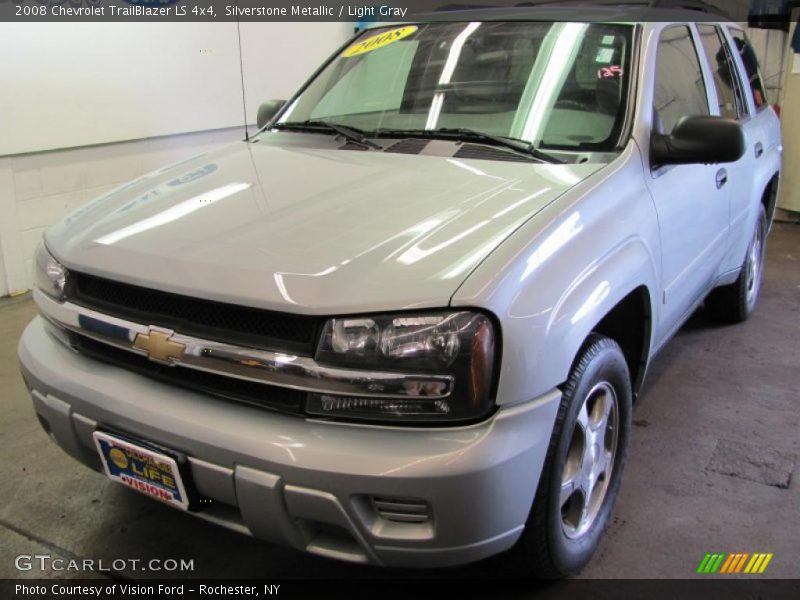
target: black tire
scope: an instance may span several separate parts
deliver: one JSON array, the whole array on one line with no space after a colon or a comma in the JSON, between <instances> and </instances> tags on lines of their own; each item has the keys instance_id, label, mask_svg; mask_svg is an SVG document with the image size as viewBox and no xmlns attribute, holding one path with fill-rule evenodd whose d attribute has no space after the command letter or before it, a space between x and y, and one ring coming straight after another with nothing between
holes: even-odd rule
<instances>
[{"instance_id":1,"label":"black tire","mask_svg":"<svg viewBox=\"0 0 800 600\"><path fill-rule=\"evenodd\" d=\"M578 573L590 560L606 527L620 487L629 444L632 407L631 381L624 355L616 342L604 336L591 335L586 341L573 366L568 380L564 387L562 398L536 495L523 533L518 543L511 551L514 571L549 579L561 578ZM568 536L560 499L562 481L574 445L577 420L588 394L601 385L610 384L616 396L617 418L616 450L613 456L610 480L601 499L595 516L586 530L576 537ZM571 499L564 506L570 506Z\"/></svg>"},{"instance_id":2,"label":"black tire","mask_svg":"<svg viewBox=\"0 0 800 600\"><path fill-rule=\"evenodd\" d=\"M763 265L766 245L767 221L765 208L761 205L758 217L738 279L732 284L714 289L705 300L705 308L708 314L714 319L725 323L734 324L747 320L754 310L758 301L763 272ZM757 243L759 247L754 251Z\"/></svg>"}]
</instances>

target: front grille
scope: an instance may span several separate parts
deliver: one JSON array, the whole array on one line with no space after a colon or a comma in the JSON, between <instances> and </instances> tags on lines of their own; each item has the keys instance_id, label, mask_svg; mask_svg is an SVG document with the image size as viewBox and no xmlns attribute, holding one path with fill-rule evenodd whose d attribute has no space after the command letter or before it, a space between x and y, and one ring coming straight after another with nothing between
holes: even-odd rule
<instances>
[{"instance_id":1,"label":"front grille","mask_svg":"<svg viewBox=\"0 0 800 600\"><path fill-rule=\"evenodd\" d=\"M111 346L77 334L72 334L72 345L82 354L94 359L115 365L160 381L225 399L289 413L301 413L305 392L288 389L182 367L162 364L151 361L144 356Z\"/></svg>"},{"instance_id":2,"label":"front grille","mask_svg":"<svg viewBox=\"0 0 800 600\"><path fill-rule=\"evenodd\" d=\"M136 286L76 272L70 272L66 293L70 301L106 314L134 321L144 325L154 325L171 329L182 334L195 336L204 339L308 356L313 354L319 319L315 317L288 314L197 298Z\"/></svg>"}]
</instances>

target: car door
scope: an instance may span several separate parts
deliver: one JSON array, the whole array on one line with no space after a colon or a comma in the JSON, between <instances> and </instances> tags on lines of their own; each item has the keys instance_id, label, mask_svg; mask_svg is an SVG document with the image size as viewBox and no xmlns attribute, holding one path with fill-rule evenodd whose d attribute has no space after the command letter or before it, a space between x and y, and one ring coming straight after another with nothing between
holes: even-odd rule
<instances>
[{"instance_id":1,"label":"car door","mask_svg":"<svg viewBox=\"0 0 800 600\"><path fill-rule=\"evenodd\" d=\"M738 268L741 264L752 235L754 220L753 205L760 200L762 182L771 177L770 166L766 156L770 145L780 140L779 123L769 106L756 55L744 32L737 27L730 26L726 28L730 36L726 41L732 55L734 65L738 71L745 103L748 108L748 116L741 122L747 141L747 149L742 161L742 175L748 179L731 201L731 250L727 266L731 269Z\"/></svg>"},{"instance_id":2,"label":"car door","mask_svg":"<svg viewBox=\"0 0 800 600\"><path fill-rule=\"evenodd\" d=\"M743 230L752 199L753 176L759 159L763 153L763 130L757 118L753 118L748 96L751 88L740 75L732 45L719 25L707 23L698 23L697 28L713 87L712 97L717 97L712 106L712 114L736 120L743 129L747 151L737 162L721 165L728 179L729 232L727 250L722 269L728 271L740 267L753 226L747 223L747 231ZM766 107L766 98L762 94L761 102Z\"/></svg>"},{"instance_id":3,"label":"car door","mask_svg":"<svg viewBox=\"0 0 800 600\"><path fill-rule=\"evenodd\" d=\"M661 308L658 326L658 338L663 339L672 333L689 311L707 292L719 273L726 249L729 225L728 186L724 169L717 165L690 164L651 168L648 184L658 214L662 251ZM658 41L654 87L654 127L661 133L670 133L683 117L710 115L711 94L700 58L699 43L692 25L670 25L662 30Z\"/></svg>"}]
</instances>

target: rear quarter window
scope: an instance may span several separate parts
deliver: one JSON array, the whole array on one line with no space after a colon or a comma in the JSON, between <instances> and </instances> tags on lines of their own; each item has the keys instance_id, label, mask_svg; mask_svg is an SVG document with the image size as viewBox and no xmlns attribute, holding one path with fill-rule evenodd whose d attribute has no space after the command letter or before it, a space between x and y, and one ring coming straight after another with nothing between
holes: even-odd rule
<instances>
[{"instance_id":1,"label":"rear quarter window","mask_svg":"<svg viewBox=\"0 0 800 600\"><path fill-rule=\"evenodd\" d=\"M738 52L744 65L747 82L745 87L749 88L757 110L761 110L767 106L767 98L756 53L745 34L742 30L730 28L730 32L733 38L735 48L733 50Z\"/></svg>"},{"instance_id":2,"label":"rear quarter window","mask_svg":"<svg viewBox=\"0 0 800 600\"><path fill-rule=\"evenodd\" d=\"M698 29L704 50L713 75L713 81L719 103L720 116L736 119L743 117L747 114L746 104L741 94L741 85L728 47L717 26L711 25L699 24Z\"/></svg>"}]
</instances>

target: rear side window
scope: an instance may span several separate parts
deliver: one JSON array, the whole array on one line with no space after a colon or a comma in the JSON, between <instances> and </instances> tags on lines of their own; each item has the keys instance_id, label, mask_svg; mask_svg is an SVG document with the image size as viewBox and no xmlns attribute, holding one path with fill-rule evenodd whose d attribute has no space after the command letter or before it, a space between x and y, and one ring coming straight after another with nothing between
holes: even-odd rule
<instances>
[{"instance_id":1,"label":"rear side window","mask_svg":"<svg viewBox=\"0 0 800 600\"><path fill-rule=\"evenodd\" d=\"M663 31L658 45L655 90L655 113L657 120L656 127L663 133L671 133L675 126L685 116L709 116L709 111L706 88L697 52L689 28L685 26L674 26Z\"/></svg>"},{"instance_id":2,"label":"rear side window","mask_svg":"<svg viewBox=\"0 0 800 600\"><path fill-rule=\"evenodd\" d=\"M743 31L736 29L730 29L733 38L735 46L741 57L743 62L754 102L757 109L763 108L767 106L767 99L759 67L757 56L750 43Z\"/></svg>"},{"instance_id":3,"label":"rear side window","mask_svg":"<svg viewBox=\"0 0 800 600\"><path fill-rule=\"evenodd\" d=\"M701 37L702 45L713 73L714 83L719 102L720 115L727 118L738 119L746 114L745 104L739 90L739 82L736 76L736 72L731 62L731 57L718 28L710 25L697 25Z\"/></svg>"}]
</instances>

